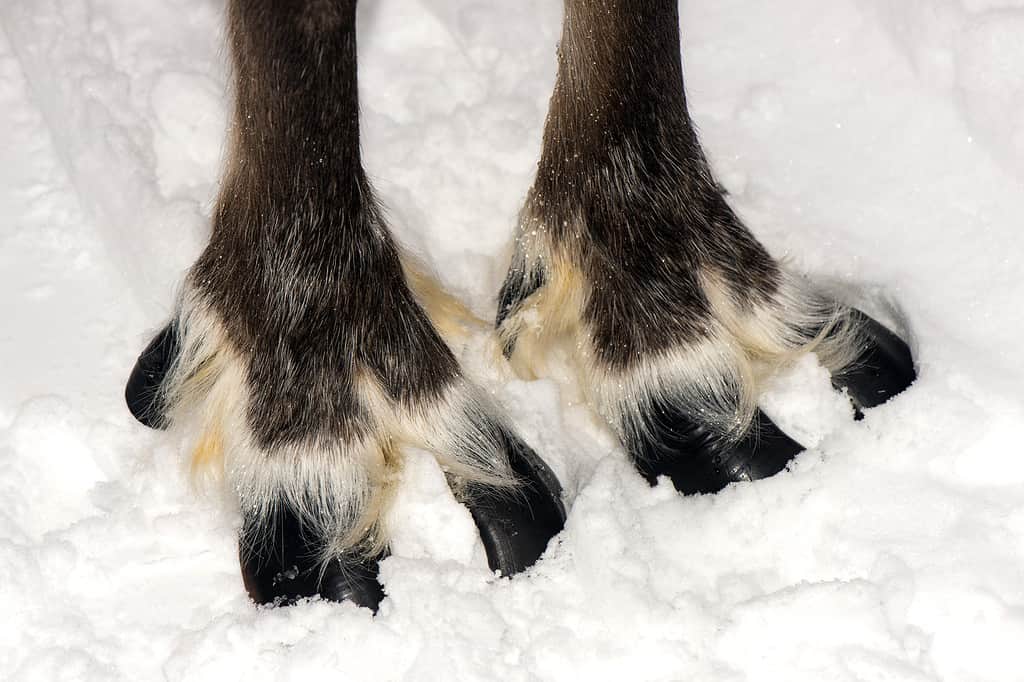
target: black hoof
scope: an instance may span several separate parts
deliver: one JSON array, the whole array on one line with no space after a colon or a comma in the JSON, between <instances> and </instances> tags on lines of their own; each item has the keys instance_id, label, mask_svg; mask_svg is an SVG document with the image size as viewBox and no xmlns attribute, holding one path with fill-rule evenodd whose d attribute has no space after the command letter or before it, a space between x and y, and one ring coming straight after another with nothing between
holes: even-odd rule
<instances>
[{"instance_id":1,"label":"black hoof","mask_svg":"<svg viewBox=\"0 0 1024 682\"><path fill-rule=\"evenodd\" d=\"M766 478L780 472L804 448L781 431L768 417L758 410L747 434L737 442L724 439L708 427L676 409L656 402L646 417L646 431L637 435L637 442L627 444L638 469L653 485L659 476L669 476L678 490L685 494L718 492L731 482ZM862 347L856 359L849 368L833 376L833 386L846 390L856 409L857 418L862 417L861 410L879 405L906 389L916 378L913 358L907 344L887 328L860 311L851 308L849 316L861 333Z\"/></svg>"},{"instance_id":2,"label":"black hoof","mask_svg":"<svg viewBox=\"0 0 1024 682\"><path fill-rule=\"evenodd\" d=\"M318 560L319 544L310 537L294 514L287 510L281 512L270 537L264 539L259 547L270 554L242 551L240 562L243 582L251 599L258 604L291 605L303 598L318 596L336 602L348 601L376 611L385 593L377 579L380 557L372 558L333 559L325 566Z\"/></svg>"},{"instance_id":3,"label":"black hoof","mask_svg":"<svg viewBox=\"0 0 1024 682\"><path fill-rule=\"evenodd\" d=\"M250 597L258 604L291 605L303 598L317 596L334 601L349 601L376 611L385 594L377 579L381 556L369 559L333 560L323 569L317 559L319 543L311 537L294 514L285 508L279 514L271 535L260 542L260 549L270 553L242 552L240 564L244 583ZM485 490L476 491L467 504L479 530L490 568L507 577L527 569L542 555L550 540L562 530L565 520L560 485L551 470L530 448L513 436L506 435L510 461L522 484L506 494Z\"/></svg>"},{"instance_id":4,"label":"black hoof","mask_svg":"<svg viewBox=\"0 0 1024 682\"><path fill-rule=\"evenodd\" d=\"M916 375L912 354L907 344L891 331L859 310L851 309L850 316L853 323L860 329L863 341L858 357L850 367L833 377L833 385L839 389L845 389L858 411L880 405L904 390L914 382Z\"/></svg>"},{"instance_id":5,"label":"black hoof","mask_svg":"<svg viewBox=\"0 0 1024 682\"><path fill-rule=\"evenodd\" d=\"M241 567L244 583L251 598L259 604L290 605L301 599L318 595L333 601L349 601L376 611L385 593L377 580L380 556L370 559L332 560L324 569L317 559L320 543L306 531L294 513L284 507L279 513L270 536L262 538L256 552L242 552ZM522 484L506 494L485 490L475 491L467 504L478 528L491 569L509 577L531 566L542 555L550 540L564 527L565 513L561 500L561 487L549 468L530 448L509 433L504 437L512 466Z\"/></svg>"},{"instance_id":6,"label":"black hoof","mask_svg":"<svg viewBox=\"0 0 1024 682\"><path fill-rule=\"evenodd\" d=\"M506 434L510 464L521 480L521 485L516 489L504 494L485 491L470 492L467 504L477 526L486 551L490 568L499 572L504 576L511 576L528 568L541 556L551 539L563 529L566 517L561 498L561 487L552 471L528 446L513 435Z\"/></svg>"},{"instance_id":7,"label":"black hoof","mask_svg":"<svg viewBox=\"0 0 1024 682\"><path fill-rule=\"evenodd\" d=\"M133 416L141 423L151 428L162 429L167 427L166 407L161 390L162 384L179 351L177 328L172 322L155 336L139 356L126 385L125 394L126 403Z\"/></svg>"},{"instance_id":8,"label":"black hoof","mask_svg":"<svg viewBox=\"0 0 1024 682\"><path fill-rule=\"evenodd\" d=\"M787 436L761 410L757 411L750 429L739 441L725 439L711 429L678 410L656 402L647 416L646 430L637 442L628 445L638 471L653 485L659 476L668 476L678 491L684 494L716 493L732 482L763 479L782 471L793 458L805 448Z\"/></svg>"}]
</instances>

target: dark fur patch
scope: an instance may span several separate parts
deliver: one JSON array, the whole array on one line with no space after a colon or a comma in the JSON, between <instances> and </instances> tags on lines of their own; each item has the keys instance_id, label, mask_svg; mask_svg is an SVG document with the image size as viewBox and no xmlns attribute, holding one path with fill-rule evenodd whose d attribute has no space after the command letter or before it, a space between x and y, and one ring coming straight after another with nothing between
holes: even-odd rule
<instances>
[{"instance_id":1,"label":"dark fur patch","mask_svg":"<svg viewBox=\"0 0 1024 682\"><path fill-rule=\"evenodd\" d=\"M700 275L712 271L729 286L740 305L750 305L776 291L780 277L776 264L730 209L701 149L685 103L676 0L567 0L557 79L545 131L542 159L526 210L535 212L557 242L573 255L594 289L583 315L594 336L599 357L610 367L625 368L637 357L703 338L712 311L700 284Z\"/></svg>"},{"instance_id":2,"label":"dark fur patch","mask_svg":"<svg viewBox=\"0 0 1024 682\"><path fill-rule=\"evenodd\" d=\"M270 447L304 439L351 439L362 434L367 417L356 402L355 385L360 372L372 373L394 400L406 405L438 395L458 374L457 363L406 286L396 249L364 172L360 155L356 65L355 0L235 0L229 4L229 26L236 85L232 159L217 206L211 242L191 273L191 280L224 321L231 343L250 360L250 425L260 446Z\"/></svg>"}]
</instances>

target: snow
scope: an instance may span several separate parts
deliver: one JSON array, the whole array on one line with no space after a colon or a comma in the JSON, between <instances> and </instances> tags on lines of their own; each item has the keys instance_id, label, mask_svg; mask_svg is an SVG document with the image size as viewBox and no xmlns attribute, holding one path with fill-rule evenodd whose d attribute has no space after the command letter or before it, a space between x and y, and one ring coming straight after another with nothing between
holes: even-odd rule
<instances>
[{"instance_id":1,"label":"snow","mask_svg":"<svg viewBox=\"0 0 1024 682\"><path fill-rule=\"evenodd\" d=\"M6 0L0 4L0 319L0 604L0 680L284 680L288 679L423 680L988 681L1020 680L1024 619L1024 365L1021 360L1024 236L1024 2L1017 0L682 1L688 100L711 158L737 209L771 250L910 332L921 379L904 394L855 423L813 360L803 361L765 396L766 409L813 446L783 475L709 496L680 498L667 483L650 489L568 389L553 380L522 382L484 361L487 338L476 338L459 351L563 480L570 516L565 532L534 571L510 581L491 577L467 512L454 502L432 460L413 452L397 510L394 555L381 566L388 596L376 618L354 606L312 602L286 609L256 609L248 602L238 575L234 519L217 493L189 486L178 442L135 424L121 402L122 383L140 348L167 314L181 276L204 243L223 148L226 113L222 3L214 0ZM422 254L458 295L487 317L505 266L505 245L537 161L560 24L560 2L485 3L460 0L377 0L359 9L365 160L398 236Z\"/></svg>"}]
</instances>

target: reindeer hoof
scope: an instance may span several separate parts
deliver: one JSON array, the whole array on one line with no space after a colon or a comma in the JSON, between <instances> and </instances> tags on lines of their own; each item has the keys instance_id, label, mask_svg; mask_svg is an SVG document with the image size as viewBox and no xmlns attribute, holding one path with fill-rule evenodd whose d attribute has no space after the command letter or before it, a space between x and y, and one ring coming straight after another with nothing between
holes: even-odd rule
<instances>
[{"instance_id":1,"label":"reindeer hoof","mask_svg":"<svg viewBox=\"0 0 1024 682\"><path fill-rule=\"evenodd\" d=\"M657 403L652 406L647 428L640 441L629 445L639 472L653 485L659 476L669 476L678 491L684 494L716 493L730 483L767 478L781 471L804 448L785 434L759 409L747 433L738 442L728 439L673 407Z\"/></svg>"},{"instance_id":2,"label":"reindeer hoof","mask_svg":"<svg viewBox=\"0 0 1024 682\"><path fill-rule=\"evenodd\" d=\"M285 509L281 511L271 537L262 541L261 546L271 550L270 557L257 552L241 552L241 570L245 586L251 598L258 604L291 605L301 599L316 596L337 602L349 601L376 611L385 594L377 579L380 557L366 559L332 559L325 567L317 561L319 544L309 538L294 514ZM519 487L503 494L488 490L470 491L467 505L478 527L490 568L508 577L533 565L564 526L565 512L561 499L561 488L552 471L531 449L511 434L506 435L510 463L521 481Z\"/></svg>"},{"instance_id":3,"label":"reindeer hoof","mask_svg":"<svg viewBox=\"0 0 1024 682\"><path fill-rule=\"evenodd\" d=\"M846 390L856 409L859 419L861 409L871 408L884 403L910 386L916 380L914 361L909 347L902 339L878 322L859 310L850 309L850 318L860 331L863 340L858 356L849 368L833 377L833 385L837 388Z\"/></svg>"},{"instance_id":4,"label":"reindeer hoof","mask_svg":"<svg viewBox=\"0 0 1024 682\"><path fill-rule=\"evenodd\" d=\"M706 425L673 407L655 402L646 420L647 428L629 448L639 470L653 485L659 476L669 476L678 490L685 494L717 492L731 482L767 478L781 471L804 448L785 434L759 409L748 431L739 441L732 441L716 433ZM833 376L833 385L838 389L845 389L855 407L857 420L862 417L861 410L879 405L906 389L916 379L913 358L908 345L891 331L859 310L851 309L848 315L862 337L857 359L846 370Z\"/></svg>"},{"instance_id":5,"label":"reindeer hoof","mask_svg":"<svg viewBox=\"0 0 1024 682\"><path fill-rule=\"evenodd\" d=\"M526 569L536 562L546 549L550 540L563 529L566 516L561 499L561 487L552 471L527 445L514 436L506 434L507 449L511 465L521 482L516 489L505 492L484 491L477 495L471 490L466 503L477 526L486 551L490 568L508 577Z\"/></svg>"},{"instance_id":6,"label":"reindeer hoof","mask_svg":"<svg viewBox=\"0 0 1024 682\"><path fill-rule=\"evenodd\" d=\"M279 606L294 605L299 599L317 596L336 602L350 602L376 612L384 595L383 588L377 580L378 568L377 560L371 559L349 563L335 558L322 568L318 565L295 563L288 565L261 566L254 562L242 562L241 568L245 585L251 599L256 603Z\"/></svg>"},{"instance_id":7,"label":"reindeer hoof","mask_svg":"<svg viewBox=\"0 0 1024 682\"><path fill-rule=\"evenodd\" d=\"M375 611L384 595L383 589L377 580L379 560L384 557L367 558L357 557L332 559L325 564L319 560L322 543L317 542L305 531L296 515L286 508L280 512L270 537L263 538L260 545L253 549L240 551L240 566L244 584L251 599L258 604L291 605L301 599L317 596L336 602L349 601Z\"/></svg>"},{"instance_id":8,"label":"reindeer hoof","mask_svg":"<svg viewBox=\"0 0 1024 682\"><path fill-rule=\"evenodd\" d=\"M167 427L166 408L160 388L179 351L177 329L174 323L170 323L154 337L140 355L129 377L125 391L126 403L133 416L141 423L151 428L162 429Z\"/></svg>"},{"instance_id":9,"label":"reindeer hoof","mask_svg":"<svg viewBox=\"0 0 1024 682\"><path fill-rule=\"evenodd\" d=\"M319 543L308 537L296 516L287 510L281 510L271 538L262 540L254 551L241 553L240 563L244 584L252 600L259 604L290 605L301 599L316 596L338 602L349 601L376 611L385 593L377 580L379 557L368 559L332 559L325 566L319 559ZM506 433L504 438L511 466L520 480L519 487L504 494L482 489L470 494L467 504L478 527L491 569L509 577L528 568L541 556L551 539L563 529L566 513L561 501L561 488L554 474L534 452L514 435ZM130 411L138 421L151 428L164 429L168 423L161 387L179 351L177 330L172 322L159 332L140 355L127 383L125 397Z\"/></svg>"}]
</instances>

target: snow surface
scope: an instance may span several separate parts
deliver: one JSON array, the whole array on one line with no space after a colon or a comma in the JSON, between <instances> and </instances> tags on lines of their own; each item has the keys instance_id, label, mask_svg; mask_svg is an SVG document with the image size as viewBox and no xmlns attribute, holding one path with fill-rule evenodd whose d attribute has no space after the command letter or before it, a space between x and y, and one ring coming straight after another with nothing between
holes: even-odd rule
<instances>
[{"instance_id":1,"label":"snow surface","mask_svg":"<svg viewBox=\"0 0 1024 682\"><path fill-rule=\"evenodd\" d=\"M216 494L196 494L186 479L177 442L136 425L122 405L122 384L137 352L168 313L177 283L204 243L223 148L226 110L221 0L1 0L0 10L0 484L0 680L436 680L967 681L1024 679L1024 402L1021 354L1024 236L1024 6L1022 0L684 0L681 7L688 95L706 147L738 210L773 252L856 297L909 330L921 368L918 384L855 424L813 360L801 363L765 400L768 410L813 446L783 475L709 496L681 498L666 483L652 490L631 469L622 452L555 381L520 382L482 361L483 337L460 350L564 481L571 514L564 534L534 571L510 581L490 576L467 512L453 501L433 460L411 452L393 556L381 568L388 596L376 618L354 606L314 602L287 609L256 609L247 601L237 571L234 518ZM376 0L359 9L366 162L401 239L423 253L453 290L487 317L504 267L504 246L535 167L554 70L561 9L558 0Z\"/></svg>"}]
</instances>

